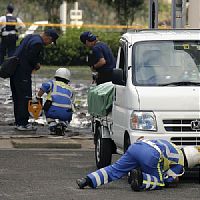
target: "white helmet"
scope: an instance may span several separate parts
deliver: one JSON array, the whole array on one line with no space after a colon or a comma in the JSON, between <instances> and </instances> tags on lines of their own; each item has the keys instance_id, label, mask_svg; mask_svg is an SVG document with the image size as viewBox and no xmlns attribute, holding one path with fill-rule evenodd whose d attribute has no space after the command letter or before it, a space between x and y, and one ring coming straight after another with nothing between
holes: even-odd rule
<instances>
[{"instance_id":1,"label":"white helmet","mask_svg":"<svg viewBox=\"0 0 200 200\"><path fill-rule=\"evenodd\" d=\"M197 148L198 147L192 146L185 146L187 147L183 147L183 150L188 164L188 168L191 168L198 164L200 164L200 153Z\"/></svg>"},{"instance_id":2,"label":"white helmet","mask_svg":"<svg viewBox=\"0 0 200 200\"><path fill-rule=\"evenodd\" d=\"M67 80L70 81L71 74L69 70L66 68L59 68L56 72L54 77L59 77Z\"/></svg>"}]
</instances>

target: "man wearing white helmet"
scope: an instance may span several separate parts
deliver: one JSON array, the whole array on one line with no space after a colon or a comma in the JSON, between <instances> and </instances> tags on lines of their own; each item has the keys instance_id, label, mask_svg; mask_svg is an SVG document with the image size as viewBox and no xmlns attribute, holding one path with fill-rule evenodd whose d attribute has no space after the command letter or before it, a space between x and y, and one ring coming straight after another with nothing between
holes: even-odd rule
<instances>
[{"instance_id":1,"label":"man wearing white helmet","mask_svg":"<svg viewBox=\"0 0 200 200\"><path fill-rule=\"evenodd\" d=\"M186 168L192 168L196 165L199 164L200 166L200 153L197 147L193 146L187 146L183 148L182 147L182 151L185 158L185 164L184 164Z\"/></svg>"},{"instance_id":2,"label":"man wearing white helmet","mask_svg":"<svg viewBox=\"0 0 200 200\"><path fill-rule=\"evenodd\" d=\"M55 73L55 77L54 75L55 80L50 80L47 82L43 83L38 93L37 97L40 98L45 93L47 93L47 99L44 105L44 109L47 120L49 124L51 133L54 134L53 130L55 125L55 119L58 119L65 122L70 122L72 118L73 107L73 103L74 97L72 87L69 85L71 73L70 72L67 68L59 68Z\"/></svg>"},{"instance_id":3,"label":"man wearing white helmet","mask_svg":"<svg viewBox=\"0 0 200 200\"><path fill-rule=\"evenodd\" d=\"M200 153L196 147L192 146L188 146L181 149L177 146L169 141L160 139L150 140L145 140L142 138L135 143L131 145L123 156L113 164L88 174L85 178L77 179L77 184L81 190L82 189L87 186L94 188L99 186L119 179L126 175L130 172L129 182L131 185L132 190L136 191L145 190L151 190L160 189L173 183L177 183L179 181L179 177L183 175L185 170L184 168L192 168L200 163Z\"/></svg>"}]
</instances>

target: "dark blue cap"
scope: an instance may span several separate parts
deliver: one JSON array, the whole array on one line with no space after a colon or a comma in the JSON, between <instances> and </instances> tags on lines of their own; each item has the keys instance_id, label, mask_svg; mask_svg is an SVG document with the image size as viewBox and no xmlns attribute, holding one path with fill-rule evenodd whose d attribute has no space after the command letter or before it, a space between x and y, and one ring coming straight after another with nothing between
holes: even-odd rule
<instances>
[{"instance_id":1,"label":"dark blue cap","mask_svg":"<svg viewBox=\"0 0 200 200\"><path fill-rule=\"evenodd\" d=\"M45 34L51 37L54 44L56 44L56 40L57 40L59 36L55 29L47 29L45 32Z\"/></svg>"},{"instance_id":2,"label":"dark blue cap","mask_svg":"<svg viewBox=\"0 0 200 200\"><path fill-rule=\"evenodd\" d=\"M85 44L86 44L86 40L91 41L89 42L95 41L97 37L90 32L89 31L87 32L83 32L80 36L80 41Z\"/></svg>"},{"instance_id":3,"label":"dark blue cap","mask_svg":"<svg viewBox=\"0 0 200 200\"><path fill-rule=\"evenodd\" d=\"M13 13L14 9L14 6L11 4L10 3L7 7L7 11L10 13Z\"/></svg>"}]
</instances>

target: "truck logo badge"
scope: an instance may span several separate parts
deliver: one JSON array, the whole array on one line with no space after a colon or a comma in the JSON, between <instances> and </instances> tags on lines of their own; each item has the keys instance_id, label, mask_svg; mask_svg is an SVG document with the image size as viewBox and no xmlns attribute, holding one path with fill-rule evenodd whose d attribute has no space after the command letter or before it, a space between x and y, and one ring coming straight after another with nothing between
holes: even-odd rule
<instances>
[{"instance_id":1,"label":"truck logo badge","mask_svg":"<svg viewBox=\"0 0 200 200\"><path fill-rule=\"evenodd\" d=\"M191 129L194 130L200 130L200 121L196 120L195 121L191 121Z\"/></svg>"}]
</instances>

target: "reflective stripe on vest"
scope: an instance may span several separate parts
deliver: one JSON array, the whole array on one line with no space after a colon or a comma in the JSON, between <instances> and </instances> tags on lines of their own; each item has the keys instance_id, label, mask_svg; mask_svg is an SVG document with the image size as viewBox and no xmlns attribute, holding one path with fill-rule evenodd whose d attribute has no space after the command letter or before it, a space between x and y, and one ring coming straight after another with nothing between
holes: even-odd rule
<instances>
[{"instance_id":1,"label":"reflective stripe on vest","mask_svg":"<svg viewBox=\"0 0 200 200\"><path fill-rule=\"evenodd\" d=\"M177 174L173 171L170 169L167 171L167 175L170 176L174 177L181 176L185 173L185 171L183 167L183 172L179 174Z\"/></svg>"},{"instance_id":2,"label":"reflective stripe on vest","mask_svg":"<svg viewBox=\"0 0 200 200\"><path fill-rule=\"evenodd\" d=\"M164 164L164 170L168 170L167 171L168 176L176 177L177 176L182 176L184 173L184 168L182 173L178 174L171 169L170 170L170 165L173 164L178 164L183 166L184 165L183 162L183 156L181 152L181 150L176 149L175 145L172 144L174 143L168 143L171 144L173 148L178 152L176 153L171 153L169 148L168 145L159 140L157 141L165 147L166 151L167 158L163 153L162 153L160 149L156 144L152 142L147 140L143 140L143 142L148 144L154 148L160 153L161 157L162 158L164 159L164 163L167 162L169 166L166 167ZM177 159L177 162L170 160L170 158L173 159Z\"/></svg>"},{"instance_id":3,"label":"reflective stripe on vest","mask_svg":"<svg viewBox=\"0 0 200 200\"><path fill-rule=\"evenodd\" d=\"M168 158L171 158L174 159L172 158L179 159L181 158L181 155L177 153L174 153L170 152L170 150L168 146L162 142L163 141L158 140L159 143L165 146L166 150L166 154Z\"/></svg>"},{"instance_id":4,"label":"reflective stripe on vest","mask_svg":"<svg viewBox=\"0 0 200 200\"><path fill-rule=\"evenodd\" d=\"M3 28L2 29L2 36L6 36L10 34L16 34L17 33L16 30L16 25L7 25ZM5 16L6 18L6 22L7 22L10 23L8 22L14 23L12 22L17 22L17 18L13 16Z\"/></svg>"},{"instance_id":5,"label":"reflective stripe on vest","mask_svg":"<svg viewBox=\"0 0 200 200\"><path fill-rule=\"evenodd\" d=\"M12 31L6 31L2 32L2 36L7 36L11 34L14 34L12 35L16 34L16 31L14 30Z\"/></svg>"},{"instance_id":6,"label":"reflective stripe on vest","mask_svg":"<svg viewBox=\"0 0 200 200\"><path fill-rule=\"evenodd\" d=\"M158 140L158 142L164 146L165 146L167 158L176 159L180 160L181 159L183 158L182 154L179 153L179 152L172 143L170 143L178 153L174 153L170 152L170 150L167 144L163 143L162 141ZM159 147L154 143L150 141L146 140L142 140L142 142L146 143L153 147L154 148L162 155L162 153ZM163 156L165 157L164 154Z\"/></svg>"},{"instance_id":7,"label":"reflective stripe on vest","mask_svg":"<svg viewBox=\"0 0 200 200\"><path fill-rule=\"evenodd\" d=\"M159 152L160 156L162 156L162 153L159 147L154 143L148 140L143 140L141 141L147 144L155 149Z\"/></svg>"},{"instance_id":8,"label":"reflective stripe on vest","mask_svg":"<svg viewBox=\"0 0 200 200\"><path fill-rule=\"evenodd\" d=\"M52 95L53 96L59 96L66 97L71 103L72 94L73 96L71 87L64 83L59 81L51 81L49 82L51 85L52 91L48 93L47 98L48 100L52 100ZM63 104L53 101L52 101L52 105L58 107L62 108L66 108L71 109L72 107L72 103L68 104ZM63 89L69 90L70 95L62 93L57 91L58 87L65 88Z\"/></svg>"},{"instance_id":9,"label":"reflective stripe on vest","mask_svg":"<svg viewBox=\"0 0 200 200\"><path fill-rule=\"evenodd\" d=\"M61 104L53 102L52 101L52 105L63 108L67 108L71 109L72 107L73 106L65 104Z\"/></svg>"},{"instance_id":10,"label":"reflective stripe on vest","mask_svg":"<svg viewBox=\"0 0 200 200\"><path fill-rule=\"evenodd\" d=\"M166 144L160 140L157 141L164 146L166 150L165 152L167 157L167 159L163 153L164 163L164 170L167 170L167 174L170 176L182 176L184 173L184 167L182 173L176 173L176 169L177 168L170 168L170 165L174 165L173 164L177 165L184 166L184 157L181 150L174 145L174 144L169 142L169 143L173 149L172 150L174 149L177 153L173 153L170 151L170 147ZM173 171L174 169L175 171Z\"/></svg>"}]
</instances>

